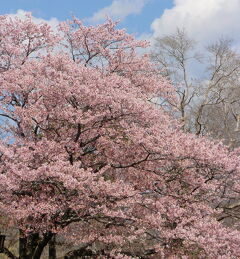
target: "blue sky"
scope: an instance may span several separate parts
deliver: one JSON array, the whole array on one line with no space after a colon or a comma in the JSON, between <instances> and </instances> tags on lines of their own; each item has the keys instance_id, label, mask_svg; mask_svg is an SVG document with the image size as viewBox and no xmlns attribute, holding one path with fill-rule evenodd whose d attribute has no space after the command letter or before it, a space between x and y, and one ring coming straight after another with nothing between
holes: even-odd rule
<instances>
[{"instance_id":1,"label":"blue sky","mask_svg":"<svg viewBox=\"0 0 240 259\"><path fill-rule=\"evenodd\" d=\"M72 14L81 19L89 18L102 9L112 5L113 0L42 0L9 0L7 1L1 1L0 12L1 14L12 13L16 13L20 9L27 11L31 11L34 16L40 18L48 20L53 17L55 17L61 21L70 18ZM114 0L120 3L123 13L128 7L129 9L128 3L133 2L139 10L138 13L134 13L134 10L129 10L129 14L124 17L119 17L122 21L120 25L122 27L127 28L129 33L140 34L148 34L151 30L151 24L155 18L160 17L164 10L173 6L173 0L138 0L134 1L130 0ZM114 18L119 18L116 14ZM139 8L139 4L143 6Z\"/></svg>"},{"instance_id":2,"label":"blue sky","mask_svg":"<svg viewBox=\"0 0 240 259\"><path fill-rule=\"evenodd\" d=\"M18 10L31 11L34 17L48 21L50 25L55 26L61 21L71 18L74 15L82 20L87 24L93 24L102 23L107 14L115 20L120 19L119 27L126 28L129 33L134 34L139 38L144 38L152 41L156 37L174 33L177 28L184 28L187 32L189 36L203 46L210 44L222 37L226 37L234 39L235 47L240 50L240 0L2 0L0 7L0 14L15 14L22 16L23 12ZM57 18L51 20L53 17Z\"/></svg>"}]
</instances>

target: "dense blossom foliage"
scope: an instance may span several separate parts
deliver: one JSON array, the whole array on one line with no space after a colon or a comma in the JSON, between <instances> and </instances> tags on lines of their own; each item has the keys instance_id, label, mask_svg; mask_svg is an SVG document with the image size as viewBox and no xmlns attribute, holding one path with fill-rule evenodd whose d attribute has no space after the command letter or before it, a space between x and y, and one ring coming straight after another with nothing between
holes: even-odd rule
<instances>
[{"instance_id":1,"label":"dense blossom foliage","mask_svg":"<svg viewBox=\"0 0 240 259\"><path fill-rule=\"evenodd\" d=\"M237 197L240 190L239 181L239 163L238 152L231 153L221 144L215 144L205 138L198 138L193 135L183 133L179 124L163 106L155 106L154 99L175 101L174 88L158 74L146 55L137 55L138 48L145 48L148 44L143 41L138 41L124 31L116 29L116 24L110 20L103 24L95 27L85 27L78 19L60 24L58 33L54 34L46 24L34 24L29 15L23 20L0 16L1 55L0 94L2 125L0 192L0 212L9 218L9 222L20 229L23 237L30 242L37 233L39 241L30 243L32 248L22 253L32 258L40 258L42 250L56 233L73 238L75 242L89 244L99 241L104 248L104 254L109 253L112 258L128 258L127 255L133 256L153 254L155 258L223 258L239 258L240 250L239 246L240 236L238 231L224 226L219 217L222 203ZM137 247L136 252L129 253L133 247Z\"/></svg>"}]
</instances>

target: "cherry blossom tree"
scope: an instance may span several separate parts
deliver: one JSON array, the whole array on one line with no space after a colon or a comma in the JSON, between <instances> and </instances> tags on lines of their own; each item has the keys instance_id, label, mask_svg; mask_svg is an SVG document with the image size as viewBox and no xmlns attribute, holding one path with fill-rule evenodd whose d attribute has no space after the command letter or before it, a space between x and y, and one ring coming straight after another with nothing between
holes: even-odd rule
<instances>
[{"instance_id":1,"label":"cherry blossom tree","mask_svg":"<svg viewBox=\"0 0 240 259\"><path fill-rule=\"evenodd\" d=\"M239 193L239 164L238 149L231 153L222 143L213 143L205 138L185 133L181 130L181 126L164 107L157 107L154 103L155 98L160 98L175 102L174 89L168 81L158 74L148 55L139 55L137 49L147 47L148 43L136 40L124 31L116 28L116 24L110 20L95 27L86 27L77 18L59 25L58 33L53 33L47 24L34 24L30 15L23 20L1 16L1 71L0 78L2 130L3 134L1 142L0 207L1 215L8 219L9 229L12 225L19 230L19 254L15 255L4 246L2 252L10 258L29 259L41 258L44 248L49 245L49 258L56 258L53 241L59 236L65 237L66 242L73 242L81 247L66 254L65 258L75 258L86 255L98 258L170 258L238 258L240 251L239 245L240 237L238 230L230 229L222 223L224 217L219 217L223 203L231 198L235 199ZM95 243L102 248L95 252L89 248Z\"/></svg>"}]
</instances>

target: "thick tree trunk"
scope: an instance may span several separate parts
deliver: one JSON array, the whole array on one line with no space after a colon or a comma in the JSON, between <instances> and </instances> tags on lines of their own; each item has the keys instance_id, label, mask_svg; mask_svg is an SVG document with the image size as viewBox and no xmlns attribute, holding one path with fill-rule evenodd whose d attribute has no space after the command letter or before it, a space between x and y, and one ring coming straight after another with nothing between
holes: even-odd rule
<instances>
[{"instance_id":1,"label":"thick tree trunk","mask_svg":"<svg viewBox=\"0 0 240 259\"><path fill-rule=\"evenodd\" d=\"M49 232L44 235L42 239L40 239L39 234L40 233L35 233L25 238L23 234L20 229L19 244L19 255L18 259L40 259L42 254L43 250L51 240L53 238L52 242L49 245L49 259L56 259L55 239L55 235L53 233ZM9 252L9 256L10 258L14 258ZM7 254L7 251L4 251L5 254Z\"/></svg>"},{"instance_id":2,"label":"thick tree trunk","mask_svg":"<svg viewBox=\"0 0 240 259\"><path fill-rule=\"evenodd\" d=\"M20 231L19 236L19 259L28 259L27 250L27 239L28 238L24 237L24 235L20 229L19 233Z\"/></svg>"},{"instance_id":3,"label":"thick tree trunk","mask_svg":"<svg viewBox=\"0 0 240 259\"><path fill-rule=\"evenodd\" d=\"M53 236L49 243L49 259L56 259L56 235L53 235Z\"/></svg>"},{"instance_id":4,"label":"thick tree trunk","mask_svg":"<svg viewBox=\"0 0 240 259\"><path fill-rule=\"evenodd\" d=\"M40 259L42 254L43 250L48 243L49 243L52 238L54 234L50 232L49 232L45 234L43 238L38 244L38 246L37 246L31 259Z\"/></svg>"},{"instance_id":5,"label":"thick tree trunk","mask_svg":"<svg viewBox=\"0 0 240 259\"><path fill-rule=\"evenodd\" d=\"M38 243L40 240L39 233L33 233L35 234L31 234L29 237L28 244L28 252L29 258L32 258L33 255L35 250L38 245Z\"/></svg>"}]
</instances>

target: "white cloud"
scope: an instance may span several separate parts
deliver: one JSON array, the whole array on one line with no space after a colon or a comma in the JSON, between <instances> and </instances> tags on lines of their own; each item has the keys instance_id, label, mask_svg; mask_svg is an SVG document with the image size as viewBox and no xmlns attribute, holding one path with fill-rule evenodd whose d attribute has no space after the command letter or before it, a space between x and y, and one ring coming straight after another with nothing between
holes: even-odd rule
<instances>
[{"instance_id":1,"label":"white cloud","mask_svg":"<svg viewBox=\"0 0 240 259\"><path fill-rule=\"evenodd\" d=\"M222 37L227 37L235 39L236 43L240 43L240 0L175 0L173 8L169 9L166 9L161 17L154 20L151 26L154 37L176 32L176 27L185 28L189 36L201 43L206 44L210 43Z\"/></svg>"},{"instance_id":2,"label":"white cloud","mask_svg":"<svg viewBox=\"0 0 240 259\"><path fill-rule=\"evenodd\" d=\"M111 5L108 6L94 13L92 17L88 19L88 21L93 22L98 22L104 20L108 16L114 19L118 19L122 20L128 16L128 15L135 14L140 14L143 8L150 0L114 0Z\"/></svg>"}]
</instances>

